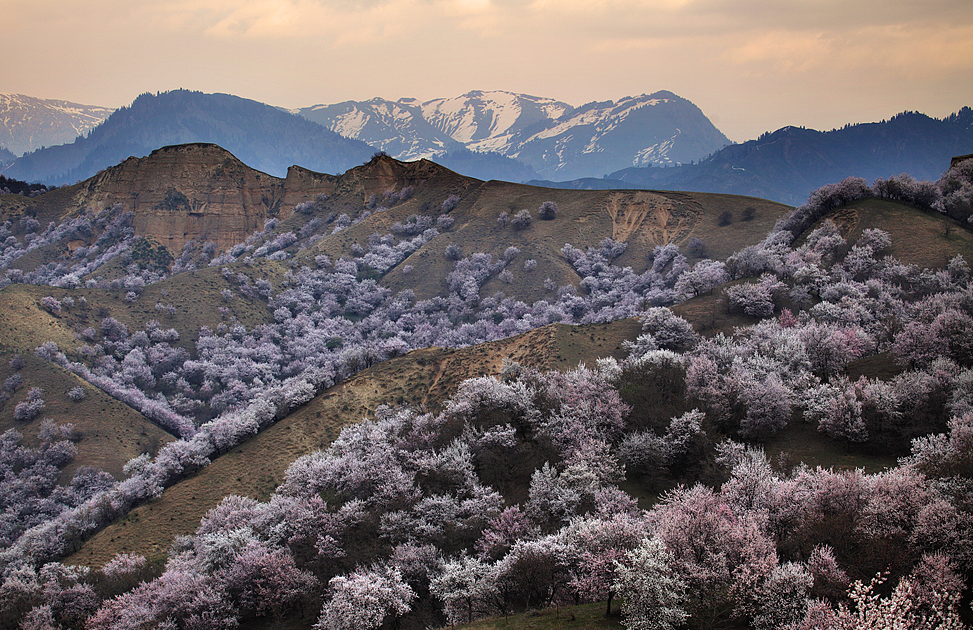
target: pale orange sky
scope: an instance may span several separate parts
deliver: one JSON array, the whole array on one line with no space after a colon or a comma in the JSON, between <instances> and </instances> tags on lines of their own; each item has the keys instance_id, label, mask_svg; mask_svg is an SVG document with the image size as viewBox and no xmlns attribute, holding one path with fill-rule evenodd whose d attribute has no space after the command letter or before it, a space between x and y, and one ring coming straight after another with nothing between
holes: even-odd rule
<instances>
[{"instance_id":1,"label":"pale orange sky","mask_svg":"<svg viewBox=\"0 0 973 630\"><path fill-rule=\"evenodd\" d=\"M289 108L350 100L453 97L474 89L505 90L559 99L577 106L593 100L609 100L666 89L692 101L732 140L741 142L789 124L825 130L848 123L877 121L907 109L941 117L973 103L973 1L957 0L330 0L0 0L0 17L4 25L0 91L113 107L130 104L139 93L183 88L231 94Z\"/></svg>"}]
</instances>

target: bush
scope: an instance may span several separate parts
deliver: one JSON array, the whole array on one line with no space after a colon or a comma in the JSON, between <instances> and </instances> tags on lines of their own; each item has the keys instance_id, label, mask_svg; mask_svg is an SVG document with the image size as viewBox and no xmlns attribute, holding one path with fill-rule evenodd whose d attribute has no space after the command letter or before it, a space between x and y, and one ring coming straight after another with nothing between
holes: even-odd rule
<instances>
[{"instance_id":1,"label":"bush","mask_svg":"<svg viewBox=\"0 0 973 630\"><path fill-rule=\"evenodd\" d=\"M539 217L543 220L551 220L555 219L558 213L558 206L552 201L546 201L541 204L539 211Z\"/></svg>"},{"instance_id":2,"label":"bush","mask_svg":"<svg viewBox=\"0 0 973 630\"><path fill-rule=\"evenodd\" d=\"M456 261L460 260L462 257L462 253L459 247L455 244L450 243L445 249L444 252L444 257L449 260Z\"/></svg>"},{"instance_id":3,"label":"bush","mask_svg":"<svg viewBox=\"0 0 973 630\"><path fill-rule=\"evenodd\" d=\"M24 382L23 377L19 373L15 373L9 377L4 381L4 388L6 391L13 392L17 390Z\"/></svg>"},{"instance_id":4,"label":"bush","mask_svg":"<svg viewBox=\"0 0 973 630\"><path fill-rule=\"evenodd\" d=\"M28 392L27 399L16 406L14 412L14 419L21 422L28 422L39 416L44 407L44 401L41 397L43 392L40 389L35 387Z\"/></svg>"},{"instance_id":5,"label":"bush","mask_svg":"<svg viewBox=\"0 0 973 630\"><path fill-rule=\"evenodd\" d=\"M444 201L441 207L441 211L444 213L448 213L457 207L461 199L458 195L453 194L448 197Z\"/></svg>"},{"instance_id":6,"label":"bush","mask_svg":"<svg viewBox=\"0 0 973 630\"><path fill-rule=\"evenodd\" d=\"M512 220L511 224L515 230L522 230L528 228L532 223L532 216L528 210L524 209L517 213Z\"/></svg>"},{"instance_id":7,"label":"bush","mask_svg":"<svg viewBox=\"0 0 973 630\"><path fill-rule=\"evenodd\" d=\"M51 296L45 296L40 301L43 308L50 313L54 315L60 315L61 311L61 302Z\"/></svg>"}]
</instances>

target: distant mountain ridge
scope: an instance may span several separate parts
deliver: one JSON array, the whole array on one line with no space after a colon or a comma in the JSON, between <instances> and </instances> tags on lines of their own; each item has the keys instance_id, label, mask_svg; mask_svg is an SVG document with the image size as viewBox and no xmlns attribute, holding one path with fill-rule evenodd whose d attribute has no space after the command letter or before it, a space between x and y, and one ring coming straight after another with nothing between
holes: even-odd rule
<instances>
[{"instance_id":1,"label":"distant mountain ridge","mask_svg":"<svg viewBox=\"0 0 973 630\"><path fill-rule=\"evenodd\" d=\"M142 157L163 146L196 142L219 144L258 170L276 176L283 176L291 165L300 164L311 170L330 173L341 172L368 159L375 150L365 143L340 136L301 117L262 103L226 94L207 94L185 90L153 94L142 94L128 107L120 108L86 136L77 138L73 143L37 150L16 160L3 171L6 176L22 180L61 184L85 179L132 156Z\"/></svg>"},{"instance_id":2,"label":"distant mountain ridge","mask_svg":"<svg viewBox=\"0 0 973 630\"><path fill-rule=\"evenodd\" d=\"M916 112L905 112L880 122L851 125L825 132L799 127L789 126L747 142L728 146L697 164L686 164L671 168L627 168L613 172L603 179L577 179L569 181L533 181L539 185L581 189L641 188L739 194L764 198L792 205L801 205L814 188L852 176L862 177L870 183L877 178L907 173L918 179L937 180L949 166L951 157L973 153L973 110L966 106L956 113L939 120Z\"/></svg>"},{"instance_id":3,"label":"distant mountain ridge","mask_svg":"<svg viewBox=\"0 0 973 630\"><path fill-rule=\"evenodd\" d=\"M543 177L574 177L598 175L630 166L677 164L702 159L731 142L691 102L666 91L613 101L590 103L579 108L551 99L500 91L473 91L459 97L420 102L415 99L355 101L299 109L295 112L342 135L362 140L402 160L434 158L462 147L476 153L496 153L530 166Z\"/></svg>"},{"instance_id":4,"label":"distant mountain ridge","mask_svg":"<svg viewBox=\"0 0 973 630\"><path fill-rule=\"evenodd\" d=\"M44 99L17 94L0 94L0 118L3 122L0 126L0 147L7 149L16 156L44 147L70 143L77 137L83 135L104 121L115 110L105 107L78 104L63 100ZM5 161L4 156L0 154L0 162Z\"/></svg>"}]
</instances>

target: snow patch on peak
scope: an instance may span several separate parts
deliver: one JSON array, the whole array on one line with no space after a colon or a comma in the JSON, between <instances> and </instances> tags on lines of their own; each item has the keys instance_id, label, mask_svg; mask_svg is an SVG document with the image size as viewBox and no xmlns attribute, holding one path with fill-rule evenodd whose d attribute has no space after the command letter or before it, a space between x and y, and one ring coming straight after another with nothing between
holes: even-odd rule
<instances>
[{"instance_id":1,"label":"snow patch on peak","mask_svg":"<svg viewBox=\"0 0 973 630\"><path fill-rule=\"evenodd\" d=\"M63 100L42 99L18 94L0 94L0 146L4 146L18 155L45 146L51 146L70 142L103 122L114 110L110 108L85 105Z\"/></svg>"},{"instance_id":2,"label":"snow patch on peak","mask_svg":"<svg viewBox=\"0 0 973 630\"><path fill-rule=\"evenodd\" d=\"M682 132L677 128L675 134L670 138L662 142L647 147L640 150L633 158L632 165L637 167L644 166L675 164L680 163L671 159L668 154L673 148Z\"/></svg>"},{"instance_id":3,"label":"snow patch on peak","mask_svg":"<svg viewBox=\"0 0 973 630\"><path fill-rule=\"evenodd\" d=\"M356 138L368 121L368 116L360 110L356 108L347 113L337 116L331 130L340 135L351 138Z\"/></svg>"},{"instance_id":4,"label":"snow patch on peak","mask_svg":"<svg viewBox=\"0 0 973 630\"><path fill-rule=\"evenodd\" d=\"M486 142L515 132L538 121L556 118L571 109L569 105L550 99L530 96L504 91L473 91L459 97L433 100L422 104L422 114L432 125L461 143Z\"/></svg>"}]
</instances>

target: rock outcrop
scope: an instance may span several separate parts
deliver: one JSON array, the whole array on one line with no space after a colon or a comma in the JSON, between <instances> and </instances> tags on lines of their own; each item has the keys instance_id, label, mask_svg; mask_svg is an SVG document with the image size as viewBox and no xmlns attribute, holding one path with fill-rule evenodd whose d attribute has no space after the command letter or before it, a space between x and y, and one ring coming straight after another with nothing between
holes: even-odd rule
<instances>
[{"instance_id":1,"label":"rock outcrop","mask_svg":"<svg viewBox=\"0 0 973 630\"><path fill-rule=\"evenodd\" d=\"M97 210L119 203L127 210L134 211L136 232L142 235L150 236L177 254L189 240L214 241L220 250L242 241L257 228L262 228L265 220L280 213L285 181L248 167L226 150L211 144L188 144L161 148L144 158L130 158L84 182L76 198L79 205Z\"/></svg>"},{"instance_id":2,"label":"rock outcrop","mask_svg":"<svg viewBox=\"0 0 973 630\"><path fill-rule=\"evenodd\" d=\"M119 204L127 211L134 211L136 232L166 246L176 257L188 241L215 242L220 252L244 240L271 218L286 219L301 202L318 199L319 195L338 196L345 201L340 206L353 216L364 208L374 196L381 201L386 193L421 184L431 178L444 176L461 180L465 179L429 161L404 163L387 156L377 156L367 163L336 176L317 172L298 166L290 166L284 179L272 176L247 166L228 151L214 144L195 143L160 148L143 158L130 158L75 186L71 206L96 211Z\"/></svg>"}]
</instances>

